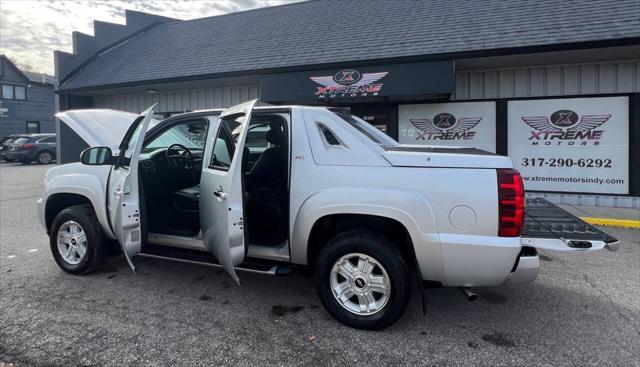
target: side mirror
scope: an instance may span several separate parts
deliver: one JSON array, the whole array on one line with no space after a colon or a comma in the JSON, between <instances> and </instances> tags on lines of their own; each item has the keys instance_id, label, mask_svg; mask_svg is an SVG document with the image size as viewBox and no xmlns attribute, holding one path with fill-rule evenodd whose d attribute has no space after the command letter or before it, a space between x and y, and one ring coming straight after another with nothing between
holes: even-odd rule
<instances>
[{"instance_id":1,"label":"side mirror","mask_svg":"<svg viewBox=\"0 0 640 367\"><path fill-rule=\"evenodd\" d=\"M82 164L89 165L105 165L112 164L113 160L112 152L109 147L92 147L85 150L81 153L80 160Z\"/></svg>"}]
</instances>

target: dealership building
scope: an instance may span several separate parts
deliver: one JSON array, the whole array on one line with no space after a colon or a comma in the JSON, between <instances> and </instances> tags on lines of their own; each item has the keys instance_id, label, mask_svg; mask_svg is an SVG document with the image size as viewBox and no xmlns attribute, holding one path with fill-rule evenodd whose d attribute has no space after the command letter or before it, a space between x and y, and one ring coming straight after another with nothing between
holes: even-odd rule
<instances>
[{"instance_id":1,"label":"dealership building","mask_svg":"<svg viewBox=\"0 0 640 367\"><path fill-rule=\"evenodd\" d=\"M315 0L185 21L127 10L125 25L94 21L94 36L73 32L73 53L56 51L57 109L106 108L138 112L157 102L156 115L160 118L195 110L226 107L258 97L265 104L299 104L349 107L352 112L404 144L471 146L510 156L525 179L525 188L534 195L542 195L556 202L640 208L640 5L637 0L607 1L459 1ZM60 161L76 161L85 144L63 123L58 123Z\"/></svg>"}]
</instances>

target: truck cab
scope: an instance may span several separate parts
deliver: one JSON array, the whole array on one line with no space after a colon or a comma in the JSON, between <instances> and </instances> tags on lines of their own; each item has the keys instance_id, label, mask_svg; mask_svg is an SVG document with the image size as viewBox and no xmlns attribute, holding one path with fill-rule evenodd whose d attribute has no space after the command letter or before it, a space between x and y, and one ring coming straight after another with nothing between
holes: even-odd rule
<instances>
[{"instance_id":1,"label":"truck cab","mask_svg":"<svg viewBox=\"0 0 640 367\"><path fill-rule=\"evenodd\" d=\"M532 283L539 270L538 248L566 251L588 251L616 245L616 240L599 235L557 238L542 225L533 236L526 236L524 188L509 159L475 149L403 146L357 117L321 107L285 106L256 107L256 100L223 110L207 110L178 115L159 122L152 119L154 105L139 115L107 110L66 111L56 115L93 146L82 153L80 162L54 167L46 173L44 194L38 202L39 217L48 233L53 257L63 271L83 275L96 269L120 248L132 270L136 272L136 257L145 256L221 267L240 285L239 271L282 275L302 266L311 269L320 299L328 311L341 322L357 328L378 329L386 327L402 315L409 299L410 269L414 267L422 283L434 286L490 286Z\"/></svg>"}]
</instances>

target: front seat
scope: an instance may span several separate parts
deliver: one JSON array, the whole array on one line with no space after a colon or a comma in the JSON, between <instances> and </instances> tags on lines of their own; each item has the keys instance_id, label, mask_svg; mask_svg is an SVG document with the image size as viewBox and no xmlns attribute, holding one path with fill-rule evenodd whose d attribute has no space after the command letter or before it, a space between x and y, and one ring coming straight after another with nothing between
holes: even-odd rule
<instances>
[{"instance_id":1,"label":"front seat","mask_svg":"<svg viewBox=\"0 0 640 367\"><path fill-rule=\"evenodd\" d=\"M266 188L274 188L286 180L286 163L287 165L285 142L285 136L280 123L271 123L270 129L266 134L265 139L274 146L267 149L262 153L251 169L249 173L251 180L257 187Z\"/></svg>"}]
</instances>

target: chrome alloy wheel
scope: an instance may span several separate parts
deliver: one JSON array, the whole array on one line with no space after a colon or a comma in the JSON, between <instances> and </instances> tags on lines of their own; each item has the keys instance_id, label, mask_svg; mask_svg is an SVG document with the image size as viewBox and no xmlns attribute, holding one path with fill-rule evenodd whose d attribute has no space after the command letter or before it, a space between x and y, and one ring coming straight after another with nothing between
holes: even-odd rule
<instances>
[{"instance_id":1,"label":"chrome alloy wheel","mask_svg":"<svg viewBox=\"0 0 640 367\"><path fill-rule=\"evenodd\" d=\"M391 288L391 284L389 276L383 266L375 259L367 255L360 253L352 253L341 257L334 265L331 270L330 277L330 282L333 295L341 306L352 313L363 316L374 314L384 308L389 299Z\"/></svg>"},{"instance_id":2,"label":"chrome alloy wheel","mask_svg":"<svg viewBox=\"0 0 640 367\"><path fill-rule=\"evenodd\" d=\"M64 261L72 265L76 265L82 261L86 253L87 247L87 240L86 235L82 227L76 221L65 221L59 228L57 236L57 245L58 251Z\"/></svg>"},{"instance_id":3,"label":"chrome alloy wheel","mask_svg":"<svg viewBox=\"0 0 640 367\"><path fill-rule=\"evenodd\" d=\"M53 159L53 157L51 153L46 151L41 153L40 153L38 157L38 160L40 164L49 164Z\"/></svg>"}]
</instances>

